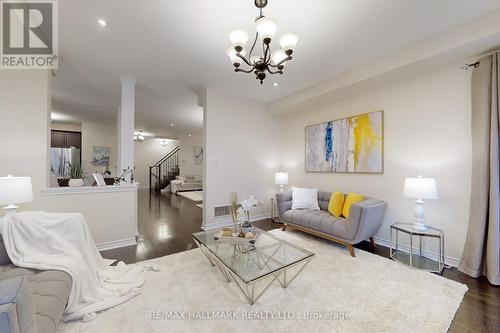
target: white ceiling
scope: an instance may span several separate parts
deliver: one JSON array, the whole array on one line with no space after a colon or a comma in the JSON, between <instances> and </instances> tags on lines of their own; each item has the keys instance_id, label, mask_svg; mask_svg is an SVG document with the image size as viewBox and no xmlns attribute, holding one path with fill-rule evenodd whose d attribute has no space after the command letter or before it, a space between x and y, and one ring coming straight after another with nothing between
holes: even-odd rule
<instances>
[{"instance_id":1,"label":"white ceiling","mask_svg":"<svg viewBox=\"0 0 500 333\"><path fill-rule=\"evenodd\" d=\"M197 105L196 91L200 87L211 86L248 99L269 103L314 84L428 38L438 33L500 8L500 0L435 0L431 1L413 0L270 0L263 13L279 22L277 37L289 31L300 36L294 59L285 69L285 75L268 77L262 87L252 75L233 72L232 66L225 53L229 43L227 36L232 29L241 28L252 34L255 30L253 21L257 13L252 0L184 0L180 1L152 0L145 1L129 0L65 0L59 2L60 69L53 85L54 108L70 112L76 110L94 115L110 115L120 104L120 75L137 79L137 119L136 128L172 137L187 132L200 133L202 125L202 110ZM104 29L95 22L101 17L108 22ZM272 82L278 82L279 86L273 87ZM173 128L168 125L172 122L176 124Z\"/></svg>"}]
</instances>

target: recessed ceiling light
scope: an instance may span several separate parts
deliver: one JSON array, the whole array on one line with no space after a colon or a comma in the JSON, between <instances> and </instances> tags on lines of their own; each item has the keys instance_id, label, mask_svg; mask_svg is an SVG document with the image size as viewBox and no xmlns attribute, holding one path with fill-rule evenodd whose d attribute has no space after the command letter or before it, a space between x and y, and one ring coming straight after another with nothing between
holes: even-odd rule
<instances>
[{"instance_id":1,"label":"recessed ceiling light","mask_svg":"<svg viewBox=\"0 0 500 333\"><path fill-rule=\"evenodd\" d=\"M189 137L193 136L191 135L193 134L189 134Z\"/></svg>"},{"instance_id":2,"label":"recessed ceiling light","mask_svg":"<svg viewBox=\"0 0 500 333\"><path fill-rule=\"evenodd\" d=\"M276 81L274 84L273 82L273 86L276 86L274 87L278 86L278 84Z\"/></svg>"},{"instance_id":3,"label":"recessed ceiling light","mask_svg":"<svg viewBox=\"0 0 500 333\"><path fill-rule=\"evenodd\" d=\"M98 19L97 22L100 26L105 27L106 27L107 23L104 19L100 18L102 19Z\"/></svg>"},{"instance_id":4,"label":"recessed ceiling light","mask_svg":"<svg viewBox=\"0 0 500 333\"><path fill-rule=\"evenodd\" d=\"M173 126L176 124L172 123L169 125L173 127Z\"/></svg>"}]
</instances>

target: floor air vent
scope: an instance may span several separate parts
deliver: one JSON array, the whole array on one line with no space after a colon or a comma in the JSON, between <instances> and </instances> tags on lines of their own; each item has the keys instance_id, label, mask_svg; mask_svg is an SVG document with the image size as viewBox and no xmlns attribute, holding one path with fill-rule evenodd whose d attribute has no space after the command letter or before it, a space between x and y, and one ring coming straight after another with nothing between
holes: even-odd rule
<instances>
[{"instance_id":1,"label":"floor air vent","mask_svg":"<svg viewBox=\"0 0 500 333\"><path fill-rule=\"evenodd\" d=\"M215 206L214 209L214 217L230 216L230 206L228 205L226 206Z\"/></svg>"}]
</instances>

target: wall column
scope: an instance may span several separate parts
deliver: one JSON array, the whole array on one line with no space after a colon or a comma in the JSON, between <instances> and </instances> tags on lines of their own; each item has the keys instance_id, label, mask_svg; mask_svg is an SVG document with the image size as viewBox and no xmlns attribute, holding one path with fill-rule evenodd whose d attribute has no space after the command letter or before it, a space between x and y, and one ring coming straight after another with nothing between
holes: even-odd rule
<instances>
[{"instance_id":1,"label":"wall column","mask_svg":"<svg viewBox=\"0 0 500 333\"><path fill-rule=\"evenodd\" d=\"M136 80L131 78L121 77L121 106L118 111L117 125L118 133L118 168L117 172L120 176L124 169L130 168L132 171L134 168L134 140L133 140L135 121L135 90ZM126 181L130 183L130 175L127 174Z\"/></svg>"}]
</instances>

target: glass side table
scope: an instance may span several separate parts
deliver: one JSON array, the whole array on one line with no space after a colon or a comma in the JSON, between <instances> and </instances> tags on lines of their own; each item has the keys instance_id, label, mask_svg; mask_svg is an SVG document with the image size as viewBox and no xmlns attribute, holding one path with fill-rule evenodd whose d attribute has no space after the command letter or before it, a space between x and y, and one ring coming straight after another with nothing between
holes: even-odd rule
<instances>
[{"instance_id":1,"label":"glass side table","mask_svg":"<svg viewBox=\"0 0 500 333\"><path fill-rule=\"evenodd\" d=\"M390 255L391 259L398 261L413 268L427 271L435 273L442 274L445 265L444 260L444 232L441 230L433 227L427 226L427 230L423 231L414 229L412 223L402 223L398 222L391 225L390 230ZM422 255L422 239L424 237L438 241L439 257L437 261L428 258ZM409 235L410 238L409 253L401 251L399 241L399 232ZM414 253L413 245L418 239L419 253ZM395 243L393 240L395 234Z\"/></svg>"}]
</instances>

